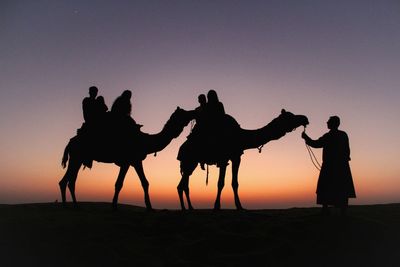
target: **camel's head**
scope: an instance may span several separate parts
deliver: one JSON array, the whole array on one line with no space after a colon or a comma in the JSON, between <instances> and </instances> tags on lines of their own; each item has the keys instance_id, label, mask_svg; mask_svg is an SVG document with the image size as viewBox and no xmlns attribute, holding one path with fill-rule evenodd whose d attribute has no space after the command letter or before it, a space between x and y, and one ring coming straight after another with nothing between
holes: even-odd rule
<instances>
[{"instance_id":1,"label":"camel's head","mask_svg":"<svg viewBox=\"0 0 400 267\"><path fill-rule=\"evenodd\" d=\"M195 112L191 110L188 111L183 109L178 106L174 112L172 114L170 118L170 121L172 121L183 126L183 127L189 124L189 122L195 118Z\"/></svg>"},{"instance_id":2,"label":"camel's head","mask_svg":"<svg viewBox=\"0 0 400 267\"><path fill-rule=\"evenodd\" d=\"M306 127L309 123L309 122L307 117L303 115L296 115L283 109L282 109L280 114L277 119L285 131L286 132L290 132L297 128L297 127L302 126Z\"/></svg>"},{"instance_id":3,"label":"camel's head","mask_svg":"<svg viewBox=\"0 0 400 267\"><path fill-rule=\"evenodd\" d=\"M195 116L195 112L191 110L187 111L179 107L177 107L175 111L172 114L165 126L166 129L168 129L173 132L173 136L176 137L182 132L183 128L189 124L189 122L193 120Z\"/></svg>"}]
</instances>

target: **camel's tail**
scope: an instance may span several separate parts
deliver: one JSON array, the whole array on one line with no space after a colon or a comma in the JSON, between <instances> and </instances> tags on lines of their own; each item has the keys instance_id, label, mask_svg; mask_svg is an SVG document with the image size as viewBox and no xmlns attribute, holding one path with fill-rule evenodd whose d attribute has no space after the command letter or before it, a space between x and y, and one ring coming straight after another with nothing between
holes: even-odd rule
<instances>
[{"instance_id":1,"label":"camel's tail","mask_svg":"<svg viewBox=\"0 0 400 267\"><path fill-rule=\"evenodd\" d=\"M69 152L70 148L70 144L69 142L65 148L63 155L62 161L61 164L63 168L66 168L68 160L69 160Z\"/></svg>"}]
</instances>

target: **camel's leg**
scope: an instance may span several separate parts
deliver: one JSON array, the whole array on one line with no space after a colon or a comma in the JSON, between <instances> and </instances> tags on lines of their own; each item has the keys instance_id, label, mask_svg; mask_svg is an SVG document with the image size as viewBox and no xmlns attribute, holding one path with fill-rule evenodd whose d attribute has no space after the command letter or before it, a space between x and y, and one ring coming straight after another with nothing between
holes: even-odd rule
<instances>
[{"instance_id":1,"label":"camel's leg","mask_svg":"<svg viewBox=\"0 0 400 267\"><path fill-rule=\"evenodd\" d=\"M221 207L220 202L221 195L225 182L226 165L225 164L219 167L220 170L218 184L218 190L216 200L214 206L214 210L220 210Z\"/></svg>"},{"instance_id":2,"label":"camel's leg","mask_svg":"<svg viewBox=\"0 0 400 267\"><path fill-rule=\"evenodd\" d=\"M185 183L184 190L186 197L188 208L190 210L194 210L193 206L192 206L190 198L189 185L189 176L188 176L186 181Z\"/></svg>"},{"instance_id":3,"label":"camel's leg","mask_svg":"<svg viewBox=\"0 0 400 267\"><path fill-rule=\"evenodd\" d=\"M74 204L77 205L77 202L75 194L75 186L77 178L78 173L81 166L81 162L73 164L75 165L74 168L72 175L71 175L68 183L68 187Z\"/></svg>"},{"instance_id":4,"label":"camel's leg","mask_svg":"<svg viewBox=\"0 0 400 267\"><path fill-rule=\"evenodd\" d=\"M66 189L68 185L68 187L71 194L72 199L75 205L77 203L75 195L75 185L78 173L81 166L81 162L73 159L70 159L67 170L63 178L60 180L59 185L61 193L63 205L64 204L66 203Z\"/></svg>"},{"instance_id":5,"label":"camel's leg","mask_svg":"<svg viewBox=\"0 0 400 267\"><path fill-rule=\"evenodd\" d=\"M184 185L186 180L189 180L189 175L185 174L187 173L182 172L182 176L180 181L177 187L178 194L182 210L186 210L183 197Z\"/></svg>"},{"instance_id":6,"label":"camel's leg","mask_svg":"<svg viewBox=\"0 0 400 267\"><path fill-rule=\"evenodd\" d=\"M236 207L238 210L243 210L243 208L240 201L238 193L238 189L239 185L238 180L238 173L241 160L240 155L239 157L232 159L232 186L234 194L234 198Z\"/></svg>"},{"instance_id":7,"label":"camel's leg","mask_svg":"<svg viewBox=\"0 0 400 267\"><path fill-rule=\"evenodd\" d=\"M148 179L147 181L143 168L142 160L139 162L138 162L133 165L138 175L142 185L144 192L144 199L147 210L151 211L152 209L153 211L152 206L150 201L149 190L149 184Z\"/></svg>"},{"instance_id":8,"label":"camel's leg","mask_svg":"<svg viewBox=\"0 0 400 267\"><path fill-rule=\"evenodd\" d=\"M180 182L177 187L178 194L180 199L181 209L183 210L187 209L185 207L183 196L183 192L185 192L186 197L189 211L194 209L192 205L190 200L189 187L189 180L190 176L193 172L197 166L197 162L188 162L182 163L181 161L181 170L182 176Z\"/></svg>"},{"instance_id":9,"label":"camel's leg","mask_svg":"<svg viewBox=\"0 0 400 267\"><path fill-rule=\"evenodd\" d=\"M185 180L184 181L183 185L183 189L185 193L188 207L189 210L194 210L194 209L191 203L189 189L189 179L192 174L196 168L197 166L197 162L193 162L193 164L188 167L190 167L188 171L189 175L187 175L187 179Z\"/></svg>"},{"instance_id":10,"label":"camel's leg","mask_svg":"<svg viewBox=\"0 0 400 267\"><path fill-rule=\"evenodd\" d=\"M59 182L59 186L61 194L62 199L62 203L65 204L66 202L66 188L68 183L69 177L70 176L69 171L70 167L68 165L68 168L65 174L61 180Z\"/></svg>"},{"instance_id":11,"label":"camel's leg","mask_svg":"<svg viewBox=\"0 0 400 267\"><path fill-rule=\"evenodd\" d=\"M112 207L115 209L117 209L118 197L121 190L122 189L124 180L127 172L129 168L129 164L125 164L127 165L121 165L120 168L119 174L117 180L115 184L115 193L113 198Z\"/></svg>"}]
</instances>

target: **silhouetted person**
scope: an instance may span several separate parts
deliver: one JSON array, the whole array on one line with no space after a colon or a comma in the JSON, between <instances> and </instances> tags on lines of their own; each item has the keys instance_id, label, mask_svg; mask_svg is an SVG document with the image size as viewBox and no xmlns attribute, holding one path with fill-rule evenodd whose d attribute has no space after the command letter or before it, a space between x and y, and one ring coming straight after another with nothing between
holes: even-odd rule
<instances>
[{"instance_id":1,"label":"silhouetted person","mask_svg":"<svg viewBox=\"0 0 400 267\"><path fill-rule=\"evenodd\" d=\"M179 151L183 151L188 148L191 152L190 158L191 157L200 163L201 168L204 169L204 163L213 163L218 162L217 166L219 166L221 162L225 160L225 156L228 152L226 148L228 143L227 136L228 129L227 129L227 115L226 117L223 104L219 101L218 96L215 90L210 90L207 94L207 102L205 97L203 94L199 95L198 99L200 106L195 109L195 114L196 124L188 138L187 142L185 142L184 149Z\"/></svg>"},{"instance_id":2,"label":"silhouetted person","mask_svg":"<svg viewBox=\"0 0 400 267\"><path fill-rule=\"evenodd\" d=\"M206 107L207 119L212 121L221 119L221 118L225 113L224 107L222 103L223 102L220 102L217 94L215 90L210 90L207 94L207 105Z\"/></svg>"},{"instance_id":3,"label":"silhouetted person","mask_svg":"<svg viewBox=\"0 0 400 267\"><path fill-rule=\"evenodd\" d=\"M131 102L131 98L132 94L130 90L126 90L120 95L122 96L117 97L112 106L111 111L114 115L120 116L122 117L131 115L132 107Z\"/></svg>"},{"instance_id":4,"label":"silhouetted person","mask_svg":"<svg viewBox=\"0 0 400 267\"><path fill-rule=\"evenodd\" d=\"M140 135L140 129L142 125L137 124L131 116L132 107L131 102L131 98L132 94L130 90L125 90L114 102L111 109L111 115L113 126L113 130L114 132L113 137L116 145L115 147L116 151L125 151L127 154L130 149L137 149L140 144L138 140L138 136ZM123 156L121 153L121 157Z\"/></svg>"},{"instance_id":5,"label":"silhouetted person","mask_svg":"<svg viewBox=\"0 0 400 267\"><path fill-rule=\"evenodd\" d=\"M198 97L199 106L195 108L195 118L196 123L193 128L190 135L190 138L199 138L199 137L204 129L204 125L206 114L206 108L207 102L206 97L204 94L200 94Z\"/></svg>"},{"instance_id":6,"label":"silhouetted person","mask_svg":"<svg viewBox=\"0 0 400 267\"><path fill-rule=\"evenodd\" d=\"M91 139L95 141L97 147L103 142L107 131L109 122L107 114L108 108L106 104L103 96L98 96L96 99L95 112L95 116L93 121L93 125L91 129L92 134Z\"/></svg>"},{"instance_id":7,"label":"silhouetted person","mask_svg":"<svg viewBox=\"0 0 400 267\"><path fill-rule=\"evenodd\" d=\"M194 127L190 136L190 138L194 139L195 144L196 146L197 144L199 153L202 154L204 149L201 143L201 140L202 136L204 137L205 122L206 116L207 100L205 95L201 93L198 97L198 101L200 105L196 108L195 109L195 116L196 124ZM204 164L205 164L202 160L200 163L201 169L205 170Z\"/></svg>"},{"instance_id":8,"label":"silhouetted person","mask_svg":"<svg viewBox=\"0 0 400 267\"><path fill-rule=\"evenodd\" d=\"M195 109L195 113L196 119L195 117L196 123L196 125L202 126L201 125L204 121L205 114L207 105L207 100L205 95L204 94L200 94L198 97L198 101L200 105L196 108Z\"/></svg>"},{"instance_id":9,"label":"silhouetted person","mask_svg":"<svg viewBox=\"0 0 400 267\"><path fill-rule=\"evenodd\" d=\"M85 122L80 130L77 130L81 133L87 134L92 136L95 135L104 117L106 112L107 112L108 108L105 103L103 96L97 96L98 92L98 88L92 85L89 89L89 97L85 97L82 102L83 115Z\"/></svg>"},{"instance_id":10,"label":"silhouetted person","mask_svg":"<svg viewBox=\"0 0 400 267\"><path fill-rule=\"evenodd\" d=\"M96 116L103 116L108 110L108 108L106 104L103 96L98 96L96 100Z\"/></svg>"},{"instance_id":11,"label":"silhouetted person","mask_svg":"<svg viewBox=\"0 0 400 267\"><path fill-rule=\"evenodd\" d=\"M121 119L131 126L135 131L140 129L141 125L136 123L134 119L131 116L132 109L131 98L132 94L130 90L125 90L114 102L111 109L111 112L113 115L117 120Z\"/></svg>"},{"instance_id":12,"label":"silhouetted person","mask_svg":"<svg viewBox=\"0 0 400 267\"><path fill-rule=\"evenodd\" d=\"M90 86L89 89L89 97L85 97L82 102L82 106L84 121L85 121L82 126L77 132L79 136L85 140L84 142L85 146L84 153L84 165L90 168L92 167L92 155L94 143L96 142L96 134L98 126L99 112L97 96L98 92L98 88L95 86Z\"/></svg>"},{"instance_id":13,"label":"silhouetted person","mask_svg":"<svg viewBox=\"0 0 400 267\"><path fill-rule=\"evenodd\" d=\"M89 97L85 97L82 102L83 115L85 122L90 124L91 123L95 120L97 108L96 107L96 99L98 92L98 88L94 86L91 86L89 89Z\"/></svg>"},{"instance_id":14,"label":"silhouetted person","mask_svg":"<svg viewBox=\"0 0 400 267\"><path fill-rule=\"evenodd\" d=\"M207 101L205 121L206 141L207 143L206 148L208 149L208 153L214 155L216 160L220 159L226 151L226 147L227 145L225 137L226 137L225 116L225 110L223 105L220 101L217 94L215 90L209 90L207 94Z\"/></svg>"},{"instance_id":15,"label":"silhouetted person","mask_svg":"<svg viewBox=\"0 0 400 267\"><path fill-rule=\"evenodd\" d=\"M348 137L346 133L338 129L340 122L340 118L337 116L331 116L327 122L327 126L330 131L318 139L316 140L311 139L305 132L302 133L302 137L309 146L316 148L323 148L323 160L317 186L317 204L323 205L322 214L329 214L328 205L333 205L341 208L342 215L345 215L348 204L348 198L355 198L356 196L349 163L350 159L350 150Z\"/></svg>"},{"instance_id":16,"label":"silhouetted person","mask_svg":"<svg viewBox=\"0 0 400 267\"><path fill-rule=\"evenodd\" d=\"M223 123L225 112L223 104L219 101L217 94L215 90L210 90L207 94L207 104L205 110L205 116L204 120L205 127L209 136L213 138L218 138L216 137L220 136L220 131L221 131L223 127Z\"/></svg>"}]
</instances>

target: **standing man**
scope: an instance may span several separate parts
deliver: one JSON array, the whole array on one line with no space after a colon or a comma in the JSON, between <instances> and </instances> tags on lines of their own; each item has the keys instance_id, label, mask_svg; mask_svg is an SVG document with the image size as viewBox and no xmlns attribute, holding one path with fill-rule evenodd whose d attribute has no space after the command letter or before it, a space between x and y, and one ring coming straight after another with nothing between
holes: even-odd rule
<instances>
[{"instance_id":1,"label":"standing man","mask_svg":"<svg viewBox=\"0 0 400 267\"><path fill-rule=\"evenodd\" d=\"M323 148L323 160L317 186L317 204L323 205L322 214L326 215L329 214L328 206L331 205L341 208L341 214L345 216L348 205L348 198L355 198L356 196L349 163L350 159L350 150L348 137L346 133L338 129L340 122L340 118L337 116L331 116L327 122L327 127L330 131L318 139L316 140L311 139L304 131L301 138L305 139L306 144L314 148Z\"/></svg>"}]
</instances>

